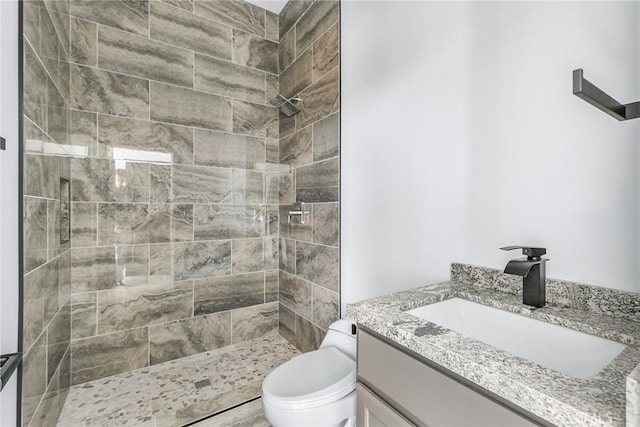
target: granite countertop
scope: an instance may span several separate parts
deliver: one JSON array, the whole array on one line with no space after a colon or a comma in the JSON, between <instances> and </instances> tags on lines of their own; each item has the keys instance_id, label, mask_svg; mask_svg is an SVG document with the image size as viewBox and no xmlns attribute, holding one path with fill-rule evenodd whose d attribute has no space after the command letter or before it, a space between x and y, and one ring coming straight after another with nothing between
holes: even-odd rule
<instances>
[{"instance_id":1,"label":"granite countertop","mask_svg":"<svg viewBox=\"0 0 640 427\"><path fill-rule=\"evenodd\" d=\"M452 280L350 304L347 308L347 317L484 388L551 423L561 426L625 426L640 427L640 325L634 316L639 316L640 294L629 293L550 279L547 282L547 306L538 309L522 305L521 280L503 274L497 270L454 264L452 268ZM597 376L587 379L577 379L543 367L502 350L408 314L405 311L454 297L468 300L624 343L628 346L604 369Z\"/></svg>"}]
</instances>

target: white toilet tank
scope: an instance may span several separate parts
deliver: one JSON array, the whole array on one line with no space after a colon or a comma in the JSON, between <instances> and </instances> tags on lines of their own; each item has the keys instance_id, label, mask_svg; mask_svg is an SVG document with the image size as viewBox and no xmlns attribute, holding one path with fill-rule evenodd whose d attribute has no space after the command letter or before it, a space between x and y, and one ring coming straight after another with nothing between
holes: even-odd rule
<instances>
[{"instance_id":1,"label":"white toilet tank","mask_svg":"<svg viewBox=\"0 0 640 427\"><path fill-rule=\"evenodd\" d=\"M327 333L320 346L320 348L331 346L335 347L355 361L356 360L357 344L356 345L357 330L355 322L347 319L342 319L334 322L330 325Z\"/></svg>"}]
</instances>

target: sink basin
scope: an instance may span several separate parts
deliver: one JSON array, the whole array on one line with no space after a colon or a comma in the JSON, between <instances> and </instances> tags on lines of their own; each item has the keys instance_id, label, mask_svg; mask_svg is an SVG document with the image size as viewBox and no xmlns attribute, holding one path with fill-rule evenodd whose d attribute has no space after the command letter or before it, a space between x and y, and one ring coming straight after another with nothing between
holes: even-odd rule
<instances>
[{"instance_id":1,"label":"sink basin","mask_svg":"<svg viewBox=\"0 0 640 427\"><path fill-rule=\"evenodd\" d=\"M585 379L593 377L609 364L626 346L617 342L494 308L457 298L447 300L407 311L407 313L506 351L555 371L577 378Z\"/></svg>"}]
</instances>

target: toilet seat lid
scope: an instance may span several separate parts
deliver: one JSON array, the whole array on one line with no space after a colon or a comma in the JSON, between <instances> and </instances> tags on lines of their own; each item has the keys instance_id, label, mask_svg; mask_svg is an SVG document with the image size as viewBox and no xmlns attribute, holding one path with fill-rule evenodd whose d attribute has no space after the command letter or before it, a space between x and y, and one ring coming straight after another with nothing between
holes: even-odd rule
<instances>
[{"instance_id":1,"label":"toilet seat lid","mask_svg":"<svg viewBox=\"0 0 640 427\"><path fill-rule=\"evenodd\" d=\"M356 362L346 355L335 348L331 346L297 356L277 368L266 377L263 384L263 399L267 401L274 406L285 409L293 408L297 409L310 408L324 405L338 400L352 392L355 388L356 380Z\"/></svg>"}]
</instances>

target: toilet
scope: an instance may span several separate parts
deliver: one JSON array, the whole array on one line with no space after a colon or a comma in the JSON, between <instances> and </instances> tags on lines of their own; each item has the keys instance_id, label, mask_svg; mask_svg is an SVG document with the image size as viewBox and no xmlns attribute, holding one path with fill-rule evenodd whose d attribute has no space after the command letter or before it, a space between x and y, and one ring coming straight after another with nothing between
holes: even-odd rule
<instances>
[{"instance_id":1,"label":"toilet","mask_svg":"<svg viewBox=\"0 0 640 427\"><path fill-rule=\"evenodd\" d=\"M262 399L266 418L275 427L355 427L356 409L356 324L349 320L338 320L330 325L327 333L318 350L299 355L278 367L265 378L262 385Z\"/></svg>"}]
</instances>

